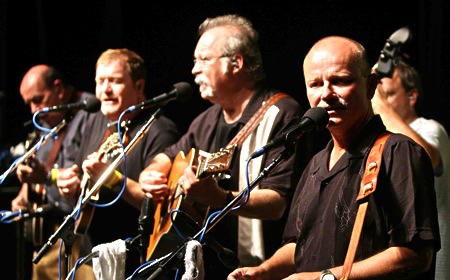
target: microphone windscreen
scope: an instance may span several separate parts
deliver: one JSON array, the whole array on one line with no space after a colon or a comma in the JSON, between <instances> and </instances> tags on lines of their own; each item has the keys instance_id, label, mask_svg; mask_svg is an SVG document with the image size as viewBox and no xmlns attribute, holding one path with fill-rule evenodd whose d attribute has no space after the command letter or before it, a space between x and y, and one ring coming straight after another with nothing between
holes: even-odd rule
<instances>
[{"instance_id":1,"label":"microphone windscreen","mask_svg":"<svg viewBox=\"0 0 450 280\"><path fill-rule=\"evenodd\" d=\"M312 120L315 124L317 130L319 130L325 128L329 121L329 115L325 108L319 107L314 107L305 112L305 113L302 119L308 118Z\"/></svg>"},{"instance_id":2,"label":"microphone windscreen","mask_svg":"<svg viewBox=\"0 0 450 280\"><path fill-rule=\"evenodd\" d=\"M193 90L190 84L186 82L179 82L174 85L174 87L177 93L176 96L177 101L179 101L183 102L191 98Z\"/></svg>"},{"instance_id":3,"label":"microphone windscreen","mask_svg":"<svg viewBox=\"0 0 450 280\"><path fill-rule=\"evenodd\" d=\"M84 102L85 103L85 107L84 110L91 113L99 111L101 106L101 101L94 96L90 96L86 98Z\"/></svg>"}]
</instances>

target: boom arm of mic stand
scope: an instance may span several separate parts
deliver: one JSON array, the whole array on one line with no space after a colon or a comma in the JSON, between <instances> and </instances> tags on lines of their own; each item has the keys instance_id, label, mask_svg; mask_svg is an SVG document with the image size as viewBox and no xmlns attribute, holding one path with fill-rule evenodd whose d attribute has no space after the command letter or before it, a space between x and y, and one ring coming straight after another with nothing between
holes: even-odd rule
<instances>
[{"instance_id":1,"label":"boom arm of mic stand","mask_svg":"<svg viewBox=\"0 0 450 280\"><path fill-rule=\"evenodd\" d=\"M43 140L37 143L30 149L17 161L13 167L9 169L4 173L2 175L0 178L0 182L2 180L16 169L18 165L23 163L24 162L32 156L33 156L38 149L39 146L45 144L49 138L50 137L58 133L61 129L67 125L67 122L64 118L59 124L52 129L49 133L44 136L43 135Z\"/></svg>"},{"instance_id":2,"label":"boom arm of mic stand","mask_svg":"<svg viewBox=\"0 0 450 280\"><path fill-rule=\"evenodd\" d=\"M174 266L177 265L180 260L184 259L182 252L184 251L187 243L185 242L178 248L173 252L168 257L147 279L148 280L158 279L159 275ZM257 178L256 178L249 184L250 191L254 189L276 166L284 160L288 158L292 155L292 150L293 146L290 145L285 148L285 150L265 168L261 171ZM209 232L212 228L234 208L245 196L246 190L243 190L227 205L215 216L211 220L209 226L205 231L205 233ZM198 240L202 234L203 230L201 230L191 239Z\"/></svg>"},{"instance_id":3,"label":"boom arm of mic stand","mask_svg":"<svg viewBox=\"0 0 450 280\"><path fill-rule=\"evenodd\" d=\"M90 200L92 195L103 185L106 180L115 169L119 165L123 158L123 153L127 154L142 138L147 131L154 122L162 113L162 109L160 107L138 132L134 138L130 142L121 153L105 171L86 195L86 197L77 206L73 211L63 222L56 232L52 235L44 246L40 250L32 261L33 261L36 265L39 261L56 241L58 240L66 228L69 228L75 221L75 217L80 209L82 209Z\"/></svg>"}]
</instances>

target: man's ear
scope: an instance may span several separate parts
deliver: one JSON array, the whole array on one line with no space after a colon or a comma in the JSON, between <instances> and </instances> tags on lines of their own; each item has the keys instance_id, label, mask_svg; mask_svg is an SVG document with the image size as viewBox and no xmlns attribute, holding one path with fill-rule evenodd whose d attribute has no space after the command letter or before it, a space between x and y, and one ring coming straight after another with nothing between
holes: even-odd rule
<instances>
[{"instance_id":1,"label":"man's ear","mask_svg":"<svg viewBox=\"0 0 450 280\"><path fill-rule=\"evenodd\" d=\"M244 60L242 55L236 54L230 57L233 68L233 72L237 71L243 68L244 64Z\"/></svg>"},{"instance_id":2,"label":"man's ear","mask_svg":"<svg viewBox=\"0 0 450 280\"><path fill-rule=\"evenodd\" d=\"M408 93L407 92L408 96L410 107L412 107L414 108L416 103L417 103L418 98L418 94L419 94L417 89L415 88L413 89L411 89Z\"/></svg>"},{"instance_id":3,"label":"man's ear","mask_svg":"<svg viewBox=\"0 0 450 280\"><path fill-rule=\"evenodd\" d=\"M144 79L141 79L137 81L136 84L136 88L138 91L142 91L143 92L145 84L145 83Z\"/></svg>"},{"instance_id":4,"label":"man's ear","mask_svg":"<svg viewBox=\"0 0 450 280\"><path fill-rule=\"evenodd\" d=\"M54 79L53 85L55 92L56 96L57 94L58 99L63 100L64 98L64 86L61 80L60 79L56 79L55 81Z\"/></svg>"},{"instance_id":5,"label":"man's ear","mask_svg":"<svg viewBox=\"0 0 450 280\"><path fill-rule=\"evenodd\" d=\"M371 99L372 99L375 93L375 91L378 85L378 78L376 74L375 73L371 73L368 77L367 82L367 88L368 98Z\"/></svg>"},{"instance_id":6,"label":"man's ear","mask_svg":"<svg viewBox=\"0 0 450 280\"><path fill-rule=\"evenodd\" d=\"M136 89L138 93L138 95L143 101L144 95L145 80L141 79L136 82Z\"/></svg>"}]
</instances>

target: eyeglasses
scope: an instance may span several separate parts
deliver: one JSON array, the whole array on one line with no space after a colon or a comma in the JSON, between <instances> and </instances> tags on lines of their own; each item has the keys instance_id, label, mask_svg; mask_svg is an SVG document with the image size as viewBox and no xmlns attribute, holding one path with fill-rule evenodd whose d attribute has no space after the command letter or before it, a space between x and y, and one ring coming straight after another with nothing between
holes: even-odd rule
<instances>
[{"instance_id":1,"label":"eyeglasses","mask_svg":"<svg viewBox=\"0 0 450 280\"><path fill-rule=\"evenodd\" d=\"M222 56L207 58L208 57L204 57L194 58L193 61L194 67L198 62L198 64L203 65L205 65L212 62L214 60L226 57L231 57L228 55L220 55Z\"/></svg>"}]
</instances>

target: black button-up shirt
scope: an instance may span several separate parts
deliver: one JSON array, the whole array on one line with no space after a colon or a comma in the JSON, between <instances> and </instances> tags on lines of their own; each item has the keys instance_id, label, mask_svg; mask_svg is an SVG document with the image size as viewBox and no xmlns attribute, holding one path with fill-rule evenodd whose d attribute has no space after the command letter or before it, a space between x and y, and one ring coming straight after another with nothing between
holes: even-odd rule
<instances>
[{"instance_id":1,"label":"black button-up shirt","mask_svg":"<svg viewBox=\"0 0 450 280\"><path fill-rule=\"evenodd\" d=\"M379 117L375 116L366 126L344 154L329 172L328 163L333 144L331 140L326 148L315 156L303 174L294 197L284 237L286 241L296 240L295 260L297 272L318 271L336 266L343 265L359 204L355 199L358 195L366 161L370 149L377 137L385 128ZM405 136L393 133L386 142L376 192L369 197L369 206L354 262L365 259L390 247L399 246L418 248L426 242L433 242L435 249L439 250L439 230L437 221L436 200L433 185L433 172L429 158L423 148ZM427 274L414 279L432 279L433 270Z\"/></svg>"}]
</instances>

